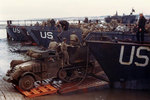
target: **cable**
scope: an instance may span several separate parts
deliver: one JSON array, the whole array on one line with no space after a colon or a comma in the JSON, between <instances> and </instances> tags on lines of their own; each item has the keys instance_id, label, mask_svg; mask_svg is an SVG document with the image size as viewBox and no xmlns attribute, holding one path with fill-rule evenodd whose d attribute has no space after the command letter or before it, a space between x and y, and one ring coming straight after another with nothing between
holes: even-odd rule
<instances>
[{"instance_id":1,"label":"cable","mask_svg":"<svg viewBox=\"0 0 150 100\"><path fill-rule=\"evenodd\" d=\"M87 47L87 57L86 61L87 59L86 64L86 68L84 76L81 81L78 81L80 82L70 87L67 87L58 91L59 94L60 92L60 94L65 90L67 90L80 85L85 79L87 74L88 68L89 55L89 47Z\"/></svg>"}]
</instances>

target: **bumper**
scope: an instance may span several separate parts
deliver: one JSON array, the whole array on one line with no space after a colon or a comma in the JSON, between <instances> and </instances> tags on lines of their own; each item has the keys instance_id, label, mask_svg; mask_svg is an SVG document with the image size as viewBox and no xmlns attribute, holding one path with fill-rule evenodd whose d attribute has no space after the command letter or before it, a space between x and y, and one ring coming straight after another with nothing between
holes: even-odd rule
<instances>
[{"instance_id":1,"label":"bumper","mask_svg":"<svg viewBox=\"0 0 150 100\"><path fill-rule=\"evenodd\" d=\"M4 76L3 79L3 80L9 82L10 84L13 80L13 78L8 76Z\"/></svg>"}]
</instances>

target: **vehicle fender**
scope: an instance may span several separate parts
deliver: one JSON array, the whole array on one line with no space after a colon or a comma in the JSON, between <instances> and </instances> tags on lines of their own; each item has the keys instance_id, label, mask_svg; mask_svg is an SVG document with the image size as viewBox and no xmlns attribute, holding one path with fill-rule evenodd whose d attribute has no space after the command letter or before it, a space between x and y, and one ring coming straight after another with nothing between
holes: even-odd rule
<instances>
[{"instance_id":1,"label":"vehicle fender","mask_svg":"<svg viewBox=\"0 0 150 100\"><path fill-rule=\"evenodd\" d=\"M20 60L12 60L10 64L10 67L13 68L17 65L20 64L24 63L26 61Z\"/></svg>"},{"instance_id":2,"label":"vehicle fender","mask_svg":"<svg viewBox=\"0 0 150 100\"><path fill-rule=\"evenodd\" d=\"M37 77L34 73L30 72L26 72L22 74L21 77L24 77L25 75L29 75L33 76L35 80L40 80L39 77Z\"/></svg>"}]
</instances>

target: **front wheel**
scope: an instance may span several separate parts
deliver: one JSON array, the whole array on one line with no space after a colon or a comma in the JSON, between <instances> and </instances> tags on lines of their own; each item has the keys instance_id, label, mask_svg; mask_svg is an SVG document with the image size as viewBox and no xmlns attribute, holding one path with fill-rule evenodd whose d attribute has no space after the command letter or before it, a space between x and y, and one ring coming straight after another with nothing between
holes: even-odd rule
<instances>
[{"instance_id":1,"label":"front wheel","mask_svg":"<svg viewBox=\"0 0 150 100\"><path fill-rule=\"evenodd\" d=\"M29 75L24 75L26 76L21 77L19 81L19 87L24 90L29 90L33 88L34 86L35 78L34 80L33 76Z\"/></svg>"}]
</instances>

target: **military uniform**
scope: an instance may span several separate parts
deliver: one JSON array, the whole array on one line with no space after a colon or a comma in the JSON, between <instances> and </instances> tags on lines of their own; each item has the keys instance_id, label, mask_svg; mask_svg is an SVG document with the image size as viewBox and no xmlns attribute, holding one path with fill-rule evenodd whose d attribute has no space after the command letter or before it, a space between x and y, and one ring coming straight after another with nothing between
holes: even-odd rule
<instances>
[{"instance_id":1,"label":"military uniform","mask_svg":"<svg viewBox=\"0 0 150 100\"><path fill-rule=\"evenodd\" d=\"M55 41L51 41L49 44L49 45L48 49L53 50L55 50L56 52L58 45L59 44Z\"/></svg>"},{"instance_id":2,"label":"military uniform","mask_svg":"<svg viewBox=\"0 0 150 100\"><path fill-rule=\"evenodd\" d=\"M55 52L56 58L57 59L59 59L59 55L57 50L58 46L58 43L55 41L51 41L49 44L49 45L48 49L51 50L57 51Z\"/></svg>"},{"instance_id":3,"label":"military uniform","mask_svg":"<svg viewBox=\"0 0 150 100\"><path fill-rule=\"evenodd\" d=\"M59 20L56 25L58 32L62 32L62 27L60 23L59 24Z\"/></svg>"},{"instance_id":4,"label":"military uniform","mask_svg":"<svg viewBox=\"0 0 150 100\"><path fill-rule=\"evenodd\" d=\"M79 44L79 40L78 36L74 33L70 35L70 45L75 46L78 44Z\"/></svg>"},{"instance_id":5,"label":"military uniform","mask_svg":"<svg viewBox=\"0 0 150 100\"><path fill-rule=\"evenodd\" d=\"M140 15L140 18L138 22L138 30L136 34L137 40L137 41L143 43L144 42L144 38L145 28L146 21L147 21L143 15Z\"/></svg>"},{"instance_id":6,"label":"military uniform","mask_svg":"<svg viewBox=\"0 0 150 100\"><path fill-rule=\"evenodd\" d=\"M84 28L82 28L82 38L84 38L88 35L89 31L88 29Z\"/></svg>"},{"instance_id":7,"label":"military uniform","mask_svg":"<svg viewBox=\"0 0 150 100\"><path fill-rule=\"evenodd\" d=\"M61 50L63 54L63 60L62 63L64 67L65 64L69 65L69 55L67 49L67 44L64 42L62 42L61 46Z\"/></svg>"}]
</instances>

